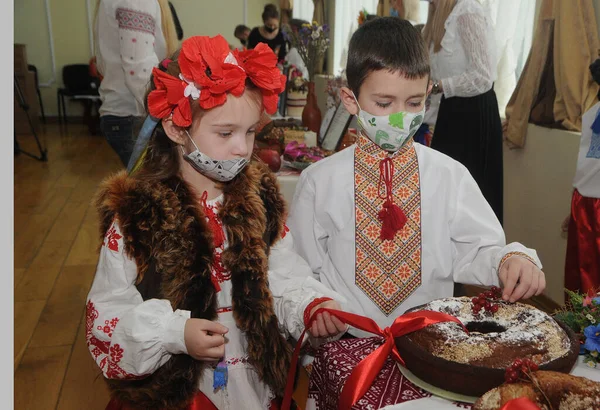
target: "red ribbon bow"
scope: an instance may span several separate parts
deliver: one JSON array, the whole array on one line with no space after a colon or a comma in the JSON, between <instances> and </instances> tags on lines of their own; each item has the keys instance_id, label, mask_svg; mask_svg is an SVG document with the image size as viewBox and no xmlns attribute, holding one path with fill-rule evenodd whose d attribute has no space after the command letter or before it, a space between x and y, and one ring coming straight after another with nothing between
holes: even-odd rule
<instances>
[{"instance_id":1,"label":"red ribbon bow","mask_svg":"<svg viewBox=\"0 0 600 410\"><path fill-rule=\"evenodd\" d=\"M522 397L513 399L504 404L500 410L540 410L540 407L528 398L526 397Z\"/></svg>"},{"instance_id":2,"label":"red ribbon bow","mask_svg":"<svg viewBox=\"0 0 600 410\"><path fill-rule=\"evenodd\" d=\"M263 106L267 113L272 114L277 110L278 95L285 90L286 78L277 67L277 57L267 44L260 43L253 49L244 51L230 50L227 41L219 35L211 38L207 36L193 36L184 41L178 58L179 68L184 79L174 77L156 68L152 69L155 88L148 96L148 106L150 115L156 118L166 118L173 112L173 121L177 126L186 127L192 124L192 115L189 97L183 95L188 83L200 90L199 103L200 107L207 110L226 103L228 93L239 97L244 93L247 78L262 92Z\"/></svg>"},{"instance_id":3,"label":"red ribbon bow","mask_svg":"<svg viewBox=\"0 0 600 410\"><path fill-rule=\"evenodd\" d=\"M342 390L338 407L341 410L350 409L369 389L390 354L394 360L405 365L396 347L395 338L411 333L436 323L447 322L455 322L468 332L462 323L455 317L441 312L427 311L410 312L398 317L391 326L382 330L372 319L358 315L333 309L326 309L320 308L310 318L310 325L314 322L319 313L328 312L336 317L341 321L358 329L378 335L384 338L385 342L361 361L351 373ZM298 340L291 362L281 410L290 410L294 379L300 350L305 333L311 326L307 326Z\"/></svg>"}]
</instances>

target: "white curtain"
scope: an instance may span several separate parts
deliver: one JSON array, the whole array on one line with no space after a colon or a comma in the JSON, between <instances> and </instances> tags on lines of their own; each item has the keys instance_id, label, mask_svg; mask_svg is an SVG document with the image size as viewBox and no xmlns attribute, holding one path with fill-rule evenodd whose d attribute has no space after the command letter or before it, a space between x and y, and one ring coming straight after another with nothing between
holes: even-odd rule
<instances>
[{"instance_id":1,"label":"white curtain","mask_svg":"<svg viewBox=\"0 0 600 410\"><path fill-rule=\"evenodd\" d=\"M313 0L294 0L293 4L292 15L293 19L301 19L310 22L313 20L314 6Z\"/></svg>"},{"instance_id":2,"label":"white curtain","mask_svg":"<svg viewBox=\"0 0 600 410\"><path fill-rule=\"evenodd\" d=\"M535 13L535 1L529 0L479 0L487 9L494 24L498 58L497 67L497 79L494 85L494 89L496 93L501 117L505 117L505 108L515 88L531 48Z\"/></svg>"},{"instance_id":3,"label":"white curtain","mask_svg":"<svg viewBox=\"0 0 600 410\"><path fill-rule=\"evenodd\" d=\"M345 67L347 56L348 46L351 36L358 27L358 20L359 12L364 8L370 14L376 14L377 10L378 0L346 0L336 2L335 7L335 27L333 35L333 74L338 76Z\"/></svg>"}]
</instances>

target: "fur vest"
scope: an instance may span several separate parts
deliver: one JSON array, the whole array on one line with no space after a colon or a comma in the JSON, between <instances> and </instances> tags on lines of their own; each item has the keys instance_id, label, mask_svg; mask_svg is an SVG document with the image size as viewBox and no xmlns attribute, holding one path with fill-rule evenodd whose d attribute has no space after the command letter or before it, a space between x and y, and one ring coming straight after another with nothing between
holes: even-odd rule
<instances>
[{"instance_id":1,"label":"fur vest","mask_svg":"<svg viewBox=\"0 0 600 410\"><path fill-rule=\"evenodd\" d=\"M191 310L191 318L217 319L216 293L211 281L211 266L214 249L211 233L206 223L199 197L183 180L175 177L163 182L147 182L128 177L124 171L103 181L96 200L101 222L101 235L105 234L114 218L118 220L125 244L125 252L136 261L138 272L137 286L144 299L157 298L169 299L173 309ZM292 347L280 334L267 277L269 248L282 236L285 214L285 204L275 177L264 164L253 162L232 181L224 185L224 198L219 215L226 229L229 246L222 254L223 265L231 273L233 314L238 327L247 335L249 360L262 380L279 396L283 396ZM172 355L168 362L152 374L139 380L107 380L112 396L127 405L137 409L185 409L196 392L205 362L195 360L189 355Z\"/></svg>"}]
</instances>

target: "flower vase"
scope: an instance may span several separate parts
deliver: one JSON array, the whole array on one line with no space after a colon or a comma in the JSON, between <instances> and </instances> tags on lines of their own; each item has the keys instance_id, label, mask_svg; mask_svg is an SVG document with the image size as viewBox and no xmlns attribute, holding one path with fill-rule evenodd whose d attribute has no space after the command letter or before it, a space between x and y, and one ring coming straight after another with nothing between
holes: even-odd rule
<instances>
[{"instance_id":1,"label":"flower vase","mask_svg":"<svg viewBox=\"0 0 600 410\"><path fill-rule=\"evenodd\" d=\"M308 92L306 104L302 112L302 124L310 130L314 132L319 135L320 128L322 119L321 112L318 106L315 91L315 83L311 80L308 84Z\"/></svg>"}]
</instances>

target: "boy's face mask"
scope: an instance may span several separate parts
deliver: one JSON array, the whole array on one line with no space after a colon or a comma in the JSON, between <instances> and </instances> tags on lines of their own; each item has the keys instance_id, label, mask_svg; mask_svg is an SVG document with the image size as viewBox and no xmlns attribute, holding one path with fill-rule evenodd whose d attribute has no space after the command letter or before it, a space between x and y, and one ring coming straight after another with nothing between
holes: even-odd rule
<instances>
[{"instance_id":1,"label":"boy's face mask","mask_svg":"<svg viewBox=\"0 0 600 410\"><path fill-rule=\"evenodd\" d=\"M248 164L249 160L245 158L239 158L228 160L215 160L200 151L186 129L188 137L196 149L192 152L186 155L184 148L181 147L183 158L198 172L216 181L225 182L232 180Z\"/></svg>"},{"instance_id":2,"label":"boy's face mask","mask_svg":"<svg viewBox=\"0 0 600 410\"><path fill-rule=\"evenodd\" d=\"M357 116L357 120L360 127L369 139L386 151L395 152L399 150L409 139L413 137L423 122L425 112L425 108L418 112L414 113L404 111L382 116L375 116L361 109L355 96L354 98L360 110Z\"/></svg>"}]
</instances>

